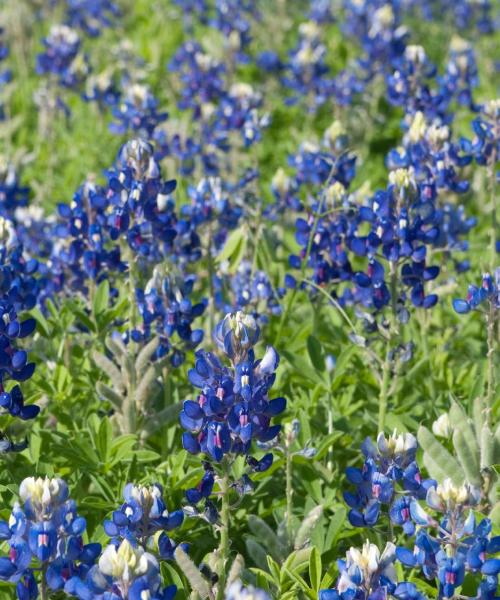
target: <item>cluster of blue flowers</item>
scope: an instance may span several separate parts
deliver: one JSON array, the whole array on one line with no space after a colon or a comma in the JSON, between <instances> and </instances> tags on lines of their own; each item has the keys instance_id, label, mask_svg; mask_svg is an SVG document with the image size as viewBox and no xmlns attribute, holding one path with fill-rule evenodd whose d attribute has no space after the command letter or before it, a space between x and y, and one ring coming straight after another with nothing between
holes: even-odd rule
<instances>
[{"instance_id":1,"label":"cluster of blue flowers","mask_svg":"<svg viewBox=\"0 0 500 600\"><path fill-rule=\"evenodd\" d=\"M0 70L0 121L3 121L5 117L4 109L1 96L2 88L11 80L12 76L10 69L3 69L3 66ZM0 67L3 61L8 57L9 53L9 49L4 38L5 38L5 32L4 28L0 27Z\"/></svg>"},{"instance_id":2,"label":"cluster of blue flowers","mask_svg":"<svg viewBox=\"0 0 500 600\"><path fill-rule=\"evenodd\" d=\"M253 348L259 337L260 329L252 316L239 312L228 314L217 326L213 340L230 361L230 366L224 365L215 354L201 350L196 353L195 367L189 373L189 381L202 390L196 401L185 401L179 422L186 431L182 438L184 449L193 454L202 453L216 465L226 459L230 461L240 455L244 456L250 472L263 472L271 466L273 457L271 452L258 459L251 455L252 441L269 442L279 434L280 426L271 423L273 417L283 412L287 403L283 397L269 399L268 393L274 381L279 358L275 350L270 346L261 360L256 360ZM210 497L214 482L214 469L210 461L205 466L206 473L198 486L187 492L188 501L194 504ZM250 482L247 474L237 486L245 491Z\"/></svg>"},{"instance_id":3,"label":"cluster of blue flowers","mask_svg":"<svg viewBox=\"0 0 500 600\"><path fill-rule=\"evenodd\" d=\"M68 486L60 479L45 479L30 477L21 483L19 494L22 505L16 504L8 522L0 521L0 538L9 544L9 557L0 557L0 579L16 584L18 600L33 600L37 598L39 585L54 591L63 590L69 593L84 579L102 549L99 544L84 544L83 537L86 527L86 520L78 515L75 502L69 498ZM42 580L38 582L35 573L41 568ZM38 566L33 568L33 560Z\"/></svg>"},{"instance_id":4,"label":"cluster of blue flowers","mask_svg":"<svg viewBox=\"0 0 500 600\"><path fill-rule=\"evenodd\" d=\"M473 310L480 310L481 304L489 304L490 308L495 311L500 309L500 268L496 268L494 278L488 273L483 275L480 287L473 285L469 286L467 295L465 299L453 299L453 308L459 314L465 314Z\"/></svg>"},{"instance_id":5,"label":"cluster of blue flowers","mask_svg":"<svg viewBox=\"0 0 500 600\"><path fill-rule=\"evenodd\" d=\"M35 318L22 318L23 313L35 306L40 285L37 278L38 262L26 256L22 245L18 239L13 224L0 216L0 390L0 407L3 413L26 420L33 419L38 415L40 408L36 405L25 405L22 391L17 382L24 382L32 377L36 365L28 360L28 354L20 341L34 333L36 325ZM3 432L0 446L3 451L23 449L24 445L13 443ZM16 382L13 387L10 382Z\"/></svg>"},{"instance_id":6,"label":"cluster of blue flowers","mask_svg":"<svg viewBox=\"0 0 500 600\"><path fill-rule=\"evenodd\" d=\"M428 580L439 579L438 598L452 598L462 584L466 573L476 576L477 598L496 598L500 560L494 556L500 551L500 536L492 537L491 520L484 518L477 522L474 512L481 500L481 490L467 483L455 486L449 478L440 484L431 479L422 480L416 461L417 441L411 434L399 435L395 432L389 439L380 433L375 446L368 438L363 445L365 461L362 469L349 467L346 473L348 481L356 486L356 492L346 492L343 496L350 507L349 520L356 527L374 527L383 511L387 512L391 526L391 536L394 527L402 527L404 534L413 539L413 549L388 543L382 555L375 545L367 542L361 551L351 547L345 561L339 561L339 578L334 589L320 591L320 600L333 600L353 598L367 599L391 597L401 600L411 598L423 600L427 597L411 582L398 582L394 564L397 560L404 566L420 570ZM421 506L424 501L428 508Z\"/></svg>"}]
</instances>

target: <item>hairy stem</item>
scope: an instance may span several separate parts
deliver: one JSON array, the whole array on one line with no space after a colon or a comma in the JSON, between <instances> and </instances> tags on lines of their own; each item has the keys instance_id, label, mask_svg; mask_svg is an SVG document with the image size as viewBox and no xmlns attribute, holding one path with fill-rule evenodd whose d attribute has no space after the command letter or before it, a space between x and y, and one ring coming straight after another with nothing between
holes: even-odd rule
<instances>
[{"instance_id":1,"label":"hairy stem","mask_svg":"<svg viewBox=\"0 0 500 600\"><path fill-rule=\"evenodd\" d=\"M488 372L487 381L487 392L485 402L486 419L488 420L491 410L495 392L495 333L496 317L494 304L491 301L489 312L487 316L487 348L488 346L487 355Z\"/></svg>"},{"instance_id":2,"label":"hairy stem","mask_svg":"<svg viewBox=\"0 0 500 600\"><path fill-rule=\"evenodd\" d=\"M46 580L47 567L47 563L43 563L41 569L40 592L40 600L48 600L49 596L49 593Z\"/></svg>"},{"instance_id":3,"label":"hairy stem","mask_svg":"<svg viewBox=\"0 0 500 600\"><path fill-rule=\"evenodd\" d=\"M382 380L379 397L378 427L378 432L384 432L387 409L388 397L388 392L390 380L390 375L391 371L390 366L390 346L388 342L388 346L386 352L386 357L383 366Z\"/></svg>"},{"instance_id":4,"label":"hairy stem","mask_svg":"<svg viewBox=\"0 0 500 600\"><path fill-rule=\"evenodd\" d=\"M491 268L493 272L496 267L497 256L496 247L496 238L498 225L497 218L496 184L496 171L495 166L497 159L497 155L496 150L493 150L489 167L489 180L490 192L491 214L490 246L491 260Z\"/></svg>"},{"instance_id":5,"label":"hairy stem","mask_svg":"<svg viewBox=\"0 0 500 600\"><path fill-rule=\"evenodd\" d=\"M315 217L312 229L310 234L306 251L301 267L301 274L300 281L304 280L304 277L313 243L314 238L321 215L321 210L318 210ZM277 334L274 341L274 346L276 346L281 337L284 326L290 312L294 304L298 290L297 285L293 290L292 294L288 296L288 300L285 309L282 314Z\"/></svg>"},{"instance_id":6,"label":"hairy stem","mask_svg":"<svg viewBox=\"0 0 500 600\"><path fill-rule=\"evenodd\" d=\"M287 443L286 448L286 457L285 455L286 463L286 527L287 539L290 546L292 546L293 540L293 525L292 518L293 504L292 499L293 495L292 464L292 455L289 447Z\"/></svg>"},{"instance_id":7,"label":"hairy stem","mask_svg":"<svg viewBox=\"0 0 500 600\"><path fill-rule=\"evenodd\" d=\"M218 585L217 600L223 600L226 583L226 570L229 554L229 538L230 516L229 494L230 490L229 477L227 473L220 479L221 508L220 513L220 536L218 552L219 562Z\"/></svg>"}]
</instances>

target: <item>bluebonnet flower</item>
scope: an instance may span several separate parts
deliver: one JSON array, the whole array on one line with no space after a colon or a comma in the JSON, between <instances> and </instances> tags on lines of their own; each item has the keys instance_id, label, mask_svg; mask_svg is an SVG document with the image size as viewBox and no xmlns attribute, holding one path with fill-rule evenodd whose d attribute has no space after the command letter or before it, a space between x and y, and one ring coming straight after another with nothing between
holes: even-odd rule
<instances>
[{"instance_id":1,"label":"bluebonnet flower","mask_svg":"<svg viewBox=\"0 0 500 600\"><path fill-rule=\"evenodd\" d=\"M451 98L442 92L431 87L436 75L436 66L429 61L423 46L410 45L405 48L404 53L395 63L395 71L386 77L388 99L392 104L404 107L405 113L414 115L419 110L429 119L441 118L445 123L447 119L447 109Z\"/></svg>"},{"instance_id":2,"label":"bluebonnet flower","mask_svg":"<svg viewBox=\"0 0 500 600\"><path fill-rule=\"evenodd\" d=\"M85 57L79 53L80 49L80 38L75 30L65 25L53 25L48 36L43 41L46 50L37 56L37 64L36 69L38 74L55 77L59 84L65 87L74 88L83 82L88 72L88 67Z\"/></svg>"},{"instance_id":3,"label":"bluebonnet flower","mask_svg":"<svg viewBox=\"0 0 500 600\"><path fill-rule=\"evenodd\" d=\"M206 306L206 300L193 304L190 298L196 278L192 276L170 273L161 274L159 267L155 267L153 274L144 291L137 289L136 294L139 311L143 319L143 325L142 332L136 332L145 339L149 339L153 331L159 338L159 346L156 353L158 358L171 352L171 361L174 366L179 366L184 360L184 350L194 348L203 340L203 329L192 329L192 324L195 319L203 314ZM180 342L180 348L173 340L176 332Z\"/></svg>"},{"instance_id":4,"label":"bluebonnet flower","mask_svg":"<svg viewBox=\"0 0 500 600\"><path fill-rule=\"evenodd\" d=\"M141 600L146 597L152 600L172 600L177 592L174 584L163 589L160 573L160 567L155 557L140 546L135 546L125 538L119 545L109 544L102 553L97 564L92 567L87 574L85 580L70 586L67 592L83 600Z\"/></svg>"},{"instance_id":5,"label":"bluebonnet flower","mask_svg":"<svg viewBox=\"0 0 500 600\"><path fill-rule=\"evenodd\" d=\"M354 272L344 242L356 233L359 218L356 206L353 206L352 200L343 184L337 181L327 187L322 193L319 200L312 205L312 211L306 219L299 217L296 221L296 229L295 238L301 249L300 254L288 257L291 268L301 268L303 263L307 259L307 266L312 268L311 280L317 285L350 280ZM295 279L288 273L287 285L295 286Z\"/></svg>"},{"instance_id":6,"label":"bluebonnet flower","mask_svg":"<svg viewBox=\"0 0 500 600\"><path fill-rule=\"evenodd\" d=\"M124 238L133 252L149 262L158 262L169 255L174 262L184 263L198 258L199 239L187 221L177 218L174 202L171 195L177 185L175 180L166 181L162 179L159 165L155 160L152 145L141 139L134 139L125 144L120 151L116 167L107 172L108 186L106 194L110 207L107 212L107 226L112 240Z\"/></svg>"},{"instance_id":7,"label":"bluebonnet flower","mask_svg":"<svg viewBox=\"0 0 500 600\"><path fill-rule=\"evenodd\" d=\"M484 273L480 287L473 285L469 286L467 295L465 299L461 299L457 298L453 300L453 309L459 314L465 314L471 311L480 309L482 304L489 304L492 310L498 310L500 307L500 267L496 269L494 278L488 273Z\"/></svg>"},{"instance_id":8,"label":"bluebonnet flower","mask_svg":"<svg viewBox=\"0 0 500 600\"><path fill-rule=\"evenodd\" d=\"M169 513L164 500L162 487L158 484L147 487L130 483L125 486L123 494L124 502L121 507L113 512L112 519L104 522L104 531L111 537L113 542L118 545L123 538L136 545L141 545L146 549L157 533L161 532L157 541L161 558L172 558L176 546L166 533L182 525L184 514L180 509Z\"/></svg>"},{"instance_id":9,"label":"bluebonnet flower","mask_svg":"<svg viewBox=\"0 0 500 600\"><path fill-rule=\"evenodd\" d=\"M0 65L8 57L9 53L9 49L4 39L5 35L5 31L3 27L0 27ZM3 87L6 84L11 80L12 76L10 69L0 70L0 94ZM4 120L5 114L1 96L0 97L0 121Z\"/></svg>"},{"instance_id":10,"label":"bluebonnet flower","mask_svg":"<svg viewBox=\"0 0 500 600\"><path fill-rule=\"evenodd\" d=\"M120 12L117 4L111 0L67 0L67 6L66 11L68 24L72 27L81 29L90 36L95 37L100 34L103 27L111 27Z\"/></svg>"},{"instance_id":11,"label":"bluebonnet flower","mask_svg":"<svg viewBox=\"0 0 500 600\"><path fill-rule=\"evenodd\" d=\"M348 138L341 122L335 121L325 130L321 144L307 141L301 145L297 154L289 157L289 165L295 169L295 179L298 186L309 184L320 186L337 181L347 188L355 177L355 166L357 158L354 154L347 151Z\"/></svg>"},{"instance_id":12,"label":"bluebonnet flower","mask_svg":"<svg viewBox=\"0 0 500 600\"><path fill-rule=\"evenodd\" d=\"M36 580L30 567L33 559L45 567L46 584L53 591L62 590L70 592L74 585L79 585L101 551L100 544L84 544L82 537L86 527L85 519L77 514L75 502L68 498L68 488L64 481L59 479L45 479L30 477L21 482L19 493L23 506L15 505L10 518L9 522L0 522L0 538L9 542L10 549L9 556L0 558L0 579L17 584L18 599L38 597Z\"/></svg>"},{"instance_id":13,"label":"bluebonnet flower","mask_svg":"<svg viewBox=\"0 0 500 600\"><path fill-rule=\"evenodd\" d=\"M102 72L97 74L90 74L85 83L85 90L82 96L85 101L90 102L95 102L103 113L106 107L114 107L118 106L122 91L120 86L113 73L108 70Z\"/></svg>"},{"instance_id":14,"label":"bluebonnet flower","mask_svg":"<svg viewBox=\"0 0 500 600\"><path fill-rule=\"evenodd\" d=\"M470 144L464 147L473 153L478 164L491 166L495 164L500 154L500 99L495 99L487 102L482 105L480 111L480 116L473 120L472 125L475 137Z\"/></svg>"},{"instance_id":15,"label":"bluebonnet flower","mask_svg":"<svg viewBox=\"0 0 500 600\"><path fill-rule=\"evenodd\" d=\"M182 426L189 431L183 434L183 446L192 453L204 452L218 463L226 453L248 455L252 439L267 441L275 437L281 429L279 425L271 426L271 418L284 410L286 401L282 398L269 400L267 394L275 378L274 372L278 363L278 357L274 349L269 347L261 361L255 361L253 347L259 336L259 329L254 319L239 312L225 317L216 329L215 338L218 344L232 362L232 368L225 367L214 354L201 351L197 352L195 367L189 373L190 382L203 390L196 402L186 401L180 418Z\"/></svg>"},{"instance_id":16,"label":"bluebonnet flower","mask_svg":"<svg viewBox=\"0 0 500 600\"><path fill-rule=\"evenodd\" d=\"M426 501L428 507L442 516L435 516L421 507L416 498L411 500L410 512L419 528L416 537L413 551L403 547L397 547L396 556L400 562L412 568L421 568L428 579L438 578L440 586L439 597L452 598L457 588L462 584L466 572L482 574L483 578L478 584L478 592L484 593L487 598L494 582L496 587L500 564L500 559L488 558L488 554L496 554L500 546L500 537L491 537L491 522L484 518L477 526L473 511L480 501L480 490L468 484L457 486L447 479L441 484L432 486L427 490Z\"/></svg>"},{"instance_id":17,"label":"bluebonnet flower","mask_svg":"<svg viewBox=\"0 0 500 600\"><path fill-rule=\"evenodd\" d=\"M473 48L470 43L457 36L452 38L450 45L450 53L449 60L446 66L446 71L443 77L438 78L439 83L443 89L443 94L447 94L455 96L459 104L467 106L472 110L478 110L473 100L473 89L478 86L478 72L477 65Z\"/></svg>"},{"instance_id":18,"label":"bluebonnet flower","mask_svg":"<svg viewBox=\"0 0 500 600\"><path fill-rule=\"evenodd\" d=\"M251 40L251 23L250 18L259 19L259 14L254 0L215 0L215 14L214 18L209 19L209 24L220 31L224 37L226 49L229 54L228 61L234 69L233 63L240 62L246 63L250 60L246 52Z\"/></svg>"},{"instance_id":19,"label":"bluebonnet flower","mask_svg":"<svg viewBox=\"0 0 500 600\"><path fill-rule=\"evenodd\" d=\"M254 270L250 261L242 260L235 274L230 276L223 274L218 278L217 284L224 288L230 288L229 293L224 294L225 289L221 289L218 303L228 308L227 312L240 310L252 315L257 322L261 326L268 322L270 316L280 315L282 311L280 301L284 291L275 289L266 272L259 270Z\"/></svg>"},{"instance_id":20,"label":"bluebonnet flower","mask_svg":"<svg viewBox=\"0 0 500 600\"><path fill-rule=\"evenodd\" d=\"M317 23L320 24L330 23L334 21L334 18L332 10L332 6L330 0L311 0L308 18Z\"/></svg>"},{"instance_id":21,"label":"bluebonnet flower","mask_svg":"<svg viewBox=\"0 0 500 600\"><path fill-rule=\"evenodd\" d=\"M278 436L280 425L271 425L272 417L282 413L287 403L284 398L269 399L268 393L275 379L275 371L279 359L275 350L270 346L261 360L255 360L253 347L259 338L260 331L254 317L238 312L227 315L216 327L214 337L216 344L231 362L231 367L226 366L211 352L200 351L196 353L195 367L188 372L191 383L202 390L196 401L185 401L180 416L180 423L186 431L182 438L184 449L193 454L202 453L217 464L226 457L245 456L250 471L261 472L271 467L273 456L269 453L259 460L250 455L252 441L267 442ZM188 501L196 502L209 497L214 481L213 467L207 462L205 476L198 486L187 492ZM248 475L244 477L248 484Z\"/></svg>"},{"instance_id":22,"label":"bluebonnet flower","mask_svg":"<svg viewBox=\"0 0 500 600\"><path fill-rule=\"evenodd\" d=\"M319 591L319 600L347 600L353 598L361 600L373 600L387 597L387 592L396 589L395 580L396 576L393 564L395 557L395 546L391 543L387 544L382 554L376 546L367 541L361 551L351 546L346 555L346 559L338 561L340 575L334 589ZM395 593L393 597L398 597Z\"/></svg>"},{"instance_id":23,"label":"bluebonnet flower","mask_svg":"<svg viewBox=\"0 0 500 600\"><path fill-rule=\"evenodd\" d=\"M197 185L188 187L188 196L192 202L183 206L181 210L183 215L188 216L198 230L206 226L210 227L210 236L213 249L216 253L221 250L227 238L227 233L237 227L243 214L243 208L234 200L234 188L220 178L214 177L202 178Z\"/></svg>"},{"instance_id":24,"label":"bluebonnet flower","mask_svg":"<svg viewBox=\"0 0 500 600\"><path fill-rule=\"evenodd\" d=\"M36 418L40 409L35 405L25 405L23 394L18 384L9 388L9 381L22 382L32 377L36 365L28 360L28 352L19 345L19 341L31 335L35 329L36 323L34 318L20 319L22 312L35 306L39 292L39 283L34 275L38 268L38 262L25 256L22 245L18 241L12 223L0 217L0 364L0 408L2 413L7 413L25 420ZM5 451L18 449L18 445L12 444L2 433L1 449Z\"/></svg>"},{"instance_id":25,"label":"bluebonnet flower","mask_svg":"<svg viewBox=\"0 0 500 600\"><path fill-rule=\"evenodd\" d=\"M227 94L222 97L218 108L214 115L215 121L214 126L217 132L221 130L228 133L232 131L240 131L243 140L244 146L248 147L260 140L262 130L269 125L270 119L268 115L259 115L258 109L261 105L262 101L261 95L255 92L250 84L242 83L235 83L230 88Z\"/></svg>"},{"instance_id":26,"label":"bluebonnet flower","mask_svg":"<svg viewBox=\"0 0 500 600\"><path fill-rule=\"evenodd\" d=\"M361 69L362 80L369 80L378 73L387 71L404 53L409 30L401 24L401 7L399 2L387 2L383 0L363 0L359 1L345 0L344 5L345 14L341 24L342 30L352 39L358 41L363 49L363 53L356 66ZM353 71L353 66L349 69Z\"/></svg>"},{"instance_id":27,"label":"bluebonnet flower","mask_svg":"<svg viewBox=\"0 0 500 600\"><path fill-rule=\"evenodd\" d=\"M180 80L182 85L179 109L192 109L194 118L198 119L208 112L211 105L216 104L224 93L225 87L224 74L225 66L203 52L202 48L197 42L189 41L179 48L169 64L169 69L174 72L179 73Z\"/></svg>"},{"instance_id":28,"label":"bluebonnet flower","mask_svg":"<svg viewBox=\"0 0 500 600\"><path fill-rule=\"evenodd\" d=\"M113 116L116 120L110 126L110 130L114 133L121 135L125 134L130 131L146 139L150 139L156 127L168 118L168 113L158 111L158 102L147 86L136 83L134 84L125 82L125 88L124 93L116 104L112 109Z\"/></svg>"},{"instance_id":29,"label":"bluebonnet flower","mask_svg":"<svg viewBox=\"0 0 500 600\"><path fill-rule=\"evenodd\" d=\"M288 62L282 80L283 85L292 91L292 96L285 101L289 104L294 104L298 102L304 103L309 112L314 112L327 101L330 95L332 86L332 79L325 76L330 72L325 60L326 48L321 39L321 29L315 21L303 22L299 27L299 41L296 47L290 52Z\"/></svg>"},{"instance_id":30,"label":"bluebonnet flower","mask_svg":"<svg viewBox=\"0 0 500 600\"><path fill-rule=\"evenodd\" d=\"M85 290L88 280L100 281L114 272L123 272L126 266L121 259L121 252L120 247L113 243L107 227L109 204L105 189L90 178L75 192L71 205L59 204L57 208L59 220L53 228L56 240L53 246L51 254L52 271L60 270L65 286L70 290Z\"/></svg>"},{"instance_id":31,"label":"bluebonnet flower","mask_svg":"<svg viewBox=\"0 0 500 600\"><path fill-rule=\"evenodd\" d=\"M426 498L427 490L436 483L432 480L422 480L420 471L415 461L417 446L416 438L411 434L398 435L395 431L391 437L386 438L383 433L379 433L376 446L368 437L362 445L365 462L362 469L350 467L345 471L348 481L356 486L356 493L344 492L344 499L351 508L348 516L351 524L358 527L372 526L377 523L383 505L390 505L389 516L392 523L402 526L406 534L413 534L415 526L410 509L414 498ZM397 495L397 486L401 487L404 495Z\"/></svg>"},{"instance_id":32,"label":"bluebonnet flower","mask_svg":"<svg viewBox=\"0 0 500 600\"><path fill-rule=\"evenodd\" d=\"M224 600L271 600L268 594L262 590L255 588L252 586L244 586L240 581L236 581L231 584L227 590L225 595Z\"/></svg>"},{"instance_id":33,"label":"bluebonnet flower","mask_svg":"<svg viewBox=\"0 0 500 600\"><path fill-rule=\"evenodd\" d=\"M273 220L277 219L279 215L283 215L289 209L296 212L303 210L303 205L298 195L298 186L296 182L292 177L288 176L282 168L279 168L273 177L271 183L271 190L273 194L274 202L270 205L264 206L264 215Z\"/></svg>"},{"instance_id":34,"label":"bluebonnet flower","mask_svg":"<svg viewBox=\"0 0 500 600\"><path fill-rule=\"evenodd\" d=\"M28 186L23 186L20 181L18 171L13 163L7 161L4 157L0 157L0 215L5 218L9 218L13 220L16 209L22 207L26 207L28 204L30 190Z\"/></svg>"},{"instance_id":35,"label":"bluebonnet flower","mask_svg":"<svg viewBox=\"0 0 500 600\"><path fill-rule=\"evenodd\" d=\"M432 0L412 0L409 4L408 8L416 8L425 19L432 20L445 15L450 19L457 28L465 30L475 28L482 34L491 34L495 29L495 22L493 10L493 3L488 0L483 0L479 2L472 2L469 0L443 0L437 3Z\"/></svg>"}]
</instances>

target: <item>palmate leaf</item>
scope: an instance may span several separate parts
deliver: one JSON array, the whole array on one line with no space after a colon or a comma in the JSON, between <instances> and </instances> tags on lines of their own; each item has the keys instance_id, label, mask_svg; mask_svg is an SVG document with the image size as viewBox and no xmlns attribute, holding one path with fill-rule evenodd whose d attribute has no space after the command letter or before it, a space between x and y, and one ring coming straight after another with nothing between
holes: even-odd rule
<instances>
[{"instance_id":1,"label":"palmate leaf","mask_svg":"<svg viewBox=\"0 0 500 600\"><path fill-rule=\"evenodd\" d=\"M425 426L420 426L417 436L418 441L424 452L423 461L428 471L431 476L440 482L444 481L446 478L450 478L455 485L462 485L465 479L465 475L457 461L450 453L435 437Z\"/></svg>"}]
</instances>

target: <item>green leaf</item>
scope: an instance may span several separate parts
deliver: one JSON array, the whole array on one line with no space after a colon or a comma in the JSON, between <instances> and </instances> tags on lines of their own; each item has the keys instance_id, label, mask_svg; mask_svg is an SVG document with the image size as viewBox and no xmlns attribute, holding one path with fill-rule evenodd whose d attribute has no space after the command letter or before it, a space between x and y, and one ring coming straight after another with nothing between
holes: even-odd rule
<instances>
[{"instance_id":1,"label":"green leaf","mask_svg":"<svg viewBox=\"0 0 500 600\"><path fill-rule=\"evenodd\" d=\"M94 351L92 355L94 361L99 368L108 376L116 390L122 392L125 388L124 384L123 377L120 371L113 361L112 361L103 354L99 352Z\"/></svg>"},{"instance_id":2,"label":"green leaf","mask_svg":"<svg viewBox=\"0 0 500 600\"><path fill-rule=\"evenodd\" d=\"M453 436L453 443L458 458L466 477L467 481L477 487L481 486L481 478L479 472L479 464L475 453L471 452L464 435L460 429L455 429Z\"/></svg>"},{"instance_id":3,"label":"green leaf","mask_svg":"<svg viewBox=\"0 0 500 600\"><path fill-rule=\"evenodd\" d=\"M238 228L231 232L221 252L219 253L217 258L219 262L222 262L230 259L233 254L237 251L238 247L242 242L243 238L243 232L241 228Z\"/></svg>"},{"instance_id":4,"label":"green leaf","mask_svg":"<svg viewBox=\"0 0 500 600\"><path fill-rule=\"evenodd\" d=\"M258 540L265 540L267 549L269 553L275 560L280 561L285 553L285 549L279 540L276 534L266 522L259 517L254 515L249 516L248 524L249 528Z\"/></svg>"},{"instance_id":5,"label":"green leaf","mask_svg":"<svg viewBox=\"0 0 500 600\"><path fill-rule=\"evenodd\" d=\"M338 538L345 524L346 514L347 516L347 511L345 507L341 506L336 510L334 516L330 520L329 525L326 536L325 541L324 551L327 551L333 548L336 544Z\"/></svg>"},{"instance_id":6,"label":"green leaf","mask_svg":"<svg viewBox=\"0 0 500 600\"><path fill-rule=\"evenodd\" d=\"M306 516L302 522L297 533L294 544L294 548L297 550L301 548L306 544L308 540L312 530L314 528L322 514L324 508L320 505L313 508Z\"/></svg>"},{"instance_id":7,"label":"green leaf","mask_svg":"<svg viewBox=\"0 0 500 600\"><path fill-rule=\"evenodd\" d=\"M42 313L39 309L35 307L29 311L31 315L37 322L37 330L42 333L45 338L50 338L52 334L51 331L51 327L49 323Z\"/></svg>"},{"instance_id":8,"label":"green leaf","mask_svg":"<svg viewBox=\"0 0 500 600\"><path fill-rule=\"evenodd\" d=\"M320 587L322 571L322 564L321 555L316 547L313 547L310 555L309 564L309 576L312 588L317 592L319 591Z\"/></svg>"},{"instance_id":9,"label":"green leaf","mask_svg":"<svg viewBox=\"0 0 500 600\"><path fill-rule=\"evenodd\" d=\"M319 341L314 336L310 335L307 339L307 348L310 360L314 368L321 372L325 371L325 360L323 350L321 345Z\"/></svg>"},{"instance_id":10,"label":"green leaf","mask_svg":"<svg viewBox=\"0 0 500 600\"><path fill-rule=\"evenodd\" d=\"M252 537L248 537L245 541L245 544L248 554L254 563L259 567L263 569L267 566L267 554L263 546L259 543ZM273 578L272 582L279 582L279 578L276 580Z\"/></svg>"},{"instance_id":11,"label":"green leaf","mask_svg":"<svg viewBox=\"0 0 500 600\"><path fill-rule=\"evenodd\" d=\"M102 420L100 424L96 440L97 448L101 457L102 457L103 462L108 462L110 456L112 441L112 436L113 436L111 424L106 416Z\"/></svg>"},{"instance_id":12,"label":"green leaf","mask_svg":"<svg viewBox=\"0 0 500 600\"><path fill-rule=\"evenodd\" d=\"M96 386L97 391L99 396L110 402L120 413L123 407L124 398L107 385L99 381Z\"/></svg>"},{"instance_id":13,"label":"green leaf","mask_svg":"<svg viewBox=\"0 0 500 600\"><path fill-rule=\"evenodd\" d=\"M297 573L291 570L284 567L284 571L291 579L295 581L306 595L312 600L316 600L317 594L314 590L310 588L305 580Z\"/></svg>"},{"instance_id":14,"label":"green leaf","mask_svg":"<svg viewBox=\"0 0 500 600\"><path fill-rule=\"evenodd\" d=\"M94 316L97 316L104 312L108 308L109 304L110 289L109 282L106 278L98 286L94 296L93 303L93 312Z\"/></svg>"},{"instance_id":15,"label":"green leaf","mask_svg":"<svg viewBox=\"0 0 500 600\"><path fill-rule=\"evenodd\" d=\"M463 484L465 477L463 472L455 458L439 443L431 432L424 426L420 426L417 436L419 442L424 452L424 463L430 475L440 482L447 478L451 478L455 485L459 485Z\"/></svg>"}]
</instances>

